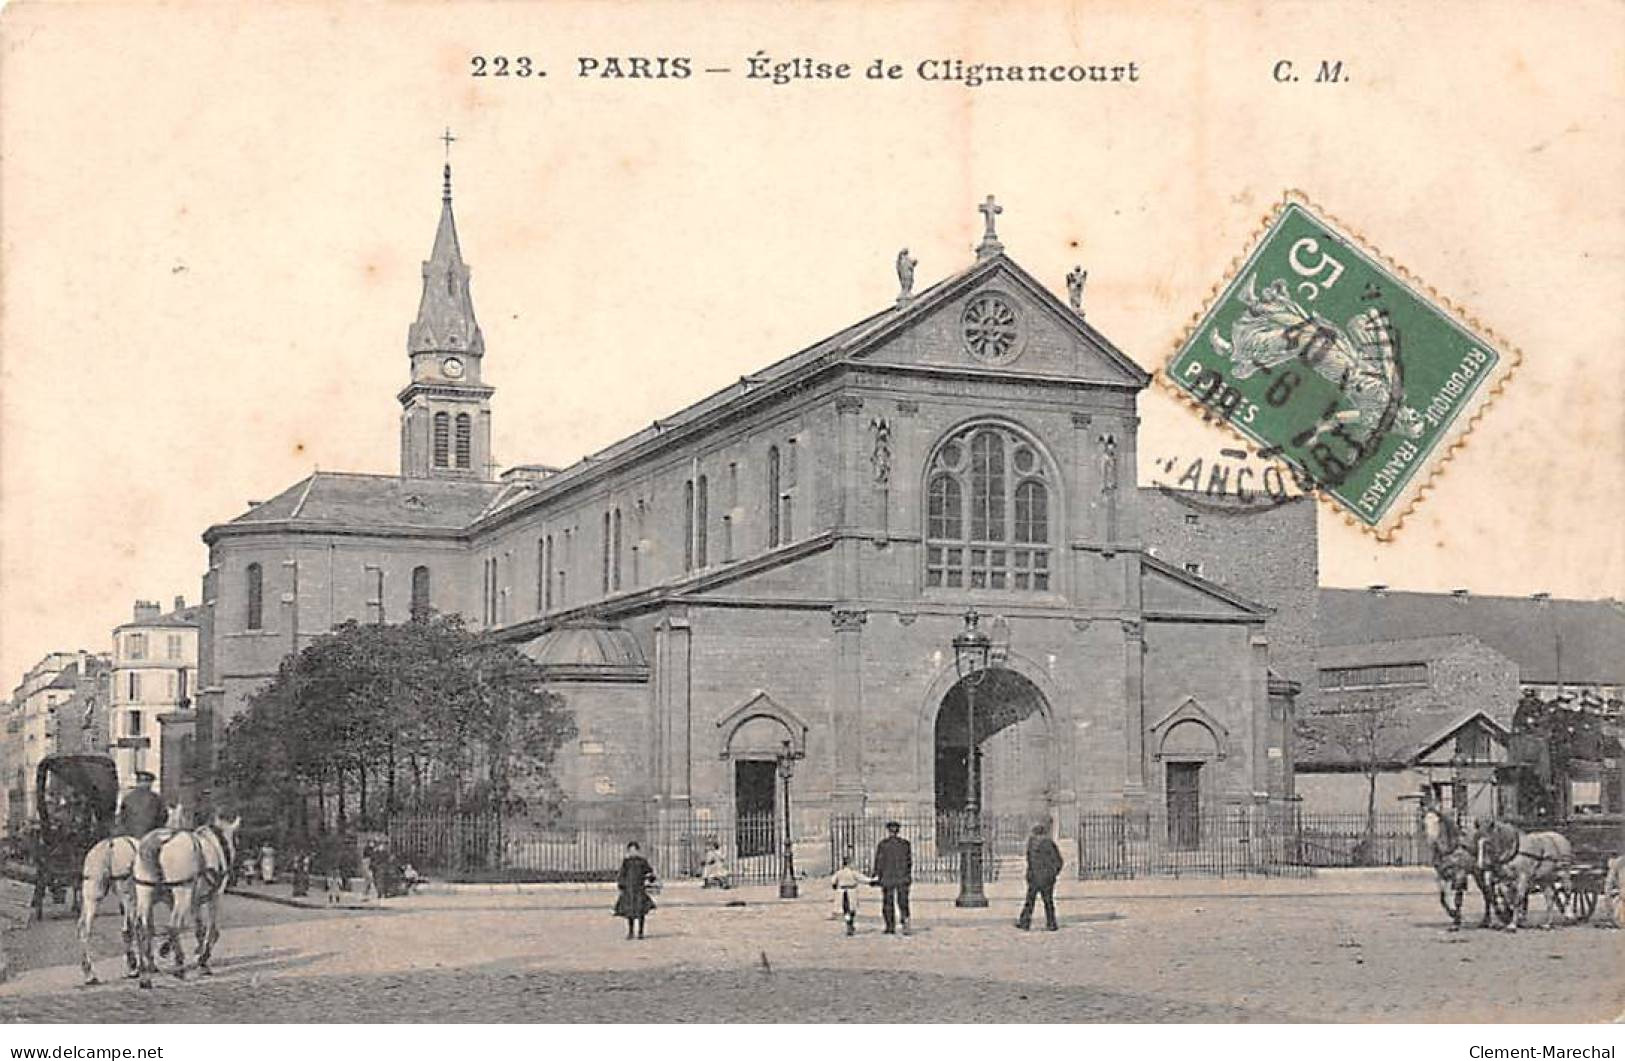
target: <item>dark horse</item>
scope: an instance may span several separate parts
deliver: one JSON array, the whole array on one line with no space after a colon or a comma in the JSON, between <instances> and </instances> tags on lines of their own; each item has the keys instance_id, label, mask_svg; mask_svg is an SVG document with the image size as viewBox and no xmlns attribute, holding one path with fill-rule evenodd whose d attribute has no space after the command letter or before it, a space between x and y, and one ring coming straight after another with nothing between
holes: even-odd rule
<instances>
[{"instance_id":1,"label":"dark horse","mask_svg":"<svg viewBox=\"0 0 1625 1061\"><path fill-rule=\"evenodd\" d=\"M1431 861L1436 874L1440 904L1452 920L1451 931L1458 930L1461 925L1465 892L1469 878L1475 881L1484 900L1484 912L1479 927L1491 927L1494 894L1479 863L1476 834L1463 832L1453 819L1435 808L1429 808L1423 815L1424 832L1428 841Z\"/></svg>"}]
</instances>

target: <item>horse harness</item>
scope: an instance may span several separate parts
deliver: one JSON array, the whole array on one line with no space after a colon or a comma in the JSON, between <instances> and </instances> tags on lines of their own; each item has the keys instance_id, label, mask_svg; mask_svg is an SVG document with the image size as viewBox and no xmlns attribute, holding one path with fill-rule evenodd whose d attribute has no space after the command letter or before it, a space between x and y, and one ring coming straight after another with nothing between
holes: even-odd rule
<instances>
[{"instance_id":1,"label":"horse harness","mask_svg":"<svg viewBox=\"0 0 1625 1061\"><path fill-rule=\"evenodd\" d=\"M1490 869L1499 869L1521 855L1536 862L1550 861L1558 864L1563 861L1560 857L1534 852L1522 851L1521 842L1523 834L1515 831L1511 852L1503 858L1491 861Z\"/></svg>"},{"instance_id":2,"label":"horse harness","mask_svg":"<svg viewBox=\"0 0 1625 1061\"><path fill-rule=\"evenodd\" d=\"M200 869L194 875L181 880L144 881L137 878L137 883L167 889L190 883L201 878L204 885L212 891L218 888L225 877L225 870L210 866L198 834L206 831L214 838L222 856L225 866L229 867L233 856L233 851L223 834L211 823L193 831L175 834L187 836L192 842ZM164 839L159 849L173 839L174 835Z\"/></svg>"}]
</instances>

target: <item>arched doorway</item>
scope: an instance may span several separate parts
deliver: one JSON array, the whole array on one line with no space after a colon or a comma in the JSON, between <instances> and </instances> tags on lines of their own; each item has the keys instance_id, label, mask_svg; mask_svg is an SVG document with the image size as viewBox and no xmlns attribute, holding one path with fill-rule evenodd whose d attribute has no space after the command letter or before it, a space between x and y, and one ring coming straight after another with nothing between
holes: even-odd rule
<instances>
[{"instance_id":1,"label":"arched doorway","mask_svg":"<svg viewBox=\"0 0 1625 1061\"><path fill-rule=\"evenodd\" d=\"M1040 690L1029 679L1011 669L996 666L985 673L975 691L975 744L981 750L981 805L984 818L1018 817L1031 821L1048 816L1053 753L1048 707ZM934 804L939 815L963 812L968 802L971 748L966 683L961 679L943 697L935 722Z\"/></svg>"}]
</instances>

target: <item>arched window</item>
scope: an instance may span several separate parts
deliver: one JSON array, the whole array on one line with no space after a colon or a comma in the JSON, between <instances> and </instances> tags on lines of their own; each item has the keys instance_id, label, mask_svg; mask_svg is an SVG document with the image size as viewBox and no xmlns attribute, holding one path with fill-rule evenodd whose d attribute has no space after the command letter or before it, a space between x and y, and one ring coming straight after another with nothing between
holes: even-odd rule
<instances>
[{"instance_id":1,"label":"arched window","mask_svg":"<svg viewBox=\"0 0 1625 1061\"><path fill-rule=\"evenodd\" d=\"M603 514L601 592L607 594L610 590L611 581L612 527L612 514L607 511Z\"/></svg>"},{"instance_id":2,"label":"arched window","mask_svg":"<svg viewBox=\"0 0 1625 1061\"><path fill-rule=\"evenodd\" d=\"M781 531L779 505L781 489L781 469L780 452L778 446L771 446L768 451L767 492L766 504L768 515L768 548L775 548L781 544Z\"/></svg>"},{"instance_id":3,"label":"arched window","mask_svg":"<svg viewBox=\"0 0 1625 1061\"><path fill-rule=\"evenodd\" d=\"M622 523L621 510L617 508L613 511L611 589L618 592L621 588L622 582L621 574L622 560Z\"/></svg>"},{"instance_id":4,"label":"arched window","mask_svg":"<svg viewBox=\"0 0 1625 1061\"><path fill-rule=\"evenodd\" d=\"M423 621L428 618L431 610L431 582L430 569L426 566L420 565L413 569L411 577L411 595L410 616L413 621Z\"/></svg>"},{"instance_id":5,"label":"arched window","mask_svg":"<svg viewBox=\"0 0 1625 1061\"><path fill-rule=\"evenodd\" d=\"M1048 591L1051 585L1050 475L1035 445L1009 428L980 424L960 432L943 442L932 456L927 483L926 586L931 587Z\"/></svg>"},{"instance_id":6,"label":"arched window","mask_svg":"<svg viewBox=\"0 0 1625 1061\"><path fill-rule=\"evenodd\" d=\"M263 574L261 565L256 562L248 565L246 572L246 630L260 630L263 626Z\"/></svg>"},{"instance_id":7,"label":"arched window","mask_svg":"<svg viewBox=\"0 0 1625 1061\"><path fill-rule=\"evenodd\" d=\"M467 469L471 467L471 447L472 435L471 418L469 414L462 413L457 415L455 423L455 449L456 467L460 469Z\"/></svg>"},{"instance_id":8,"label":"arched window","mask_svg":"<svg viewBox=\"0 0 1625 1061\"><path fill-rule=\"evenodd\" d=\"M694 530L695 553L697 566L704 568L708 563L708 478L702 475L698 478Z\"/></svg>"},{"instance_id":9,"label":"arched window","mask_svg":"<svg viewBox=\"0 0 1625 1061\"><path fill-rule=\"evenodd\" d=\"M449 414L443 411L434 413L433 420L433 463L435 467L443 468L448 466L449 454Z\"/></svg>"},{"instance_id":10,"label":"arched window","mask_svg":"<svg viewBox=\"0 0 1625 1061\"><path fill-rule=\"evenodd\" d=\"M684 572L692 570L694 563L694 539L693 530L695 507L695 492L693 480L686 480L685 485L685 500L683 528L684 540Z\"/></svg>"}]
</instances>

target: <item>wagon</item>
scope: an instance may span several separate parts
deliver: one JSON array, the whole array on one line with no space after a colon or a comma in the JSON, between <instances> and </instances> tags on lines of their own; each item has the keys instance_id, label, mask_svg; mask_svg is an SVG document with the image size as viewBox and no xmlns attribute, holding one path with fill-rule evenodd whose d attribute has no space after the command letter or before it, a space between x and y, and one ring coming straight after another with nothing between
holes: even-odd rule
<instances>
[{"instance_id":1,"label":"wagon","mask_svg":"<svg viewBox=\"0 0 1625 1061\"><path fill-rule=\"evenodd\" d=\"M32 861L35 875L32 905L35 919L41 919L47 891L58 905L70 897L76 914L81 900L79 886L85 854L93 845L110 835L117 803L118 785L116 766L109 757L93 755L46 756L37 766L35 791L38 822L32 838Z\"/></svg>"},{"instance_id":2,"label":"wagon","mask_svg":"<svg viewBox=\"0 0 1625 1061\"><path fill-rule=\"evenodd\" d=\"M1625 852L1625 817L1618 814L1571 818L1560 831L1569 839L1575 856L1566 881L1560 882L1558 888L1559 900L1565 913L1578 921L1586 921L1593 915L1603 890L1609 860Z\"/></svg>"}]
</instances>

